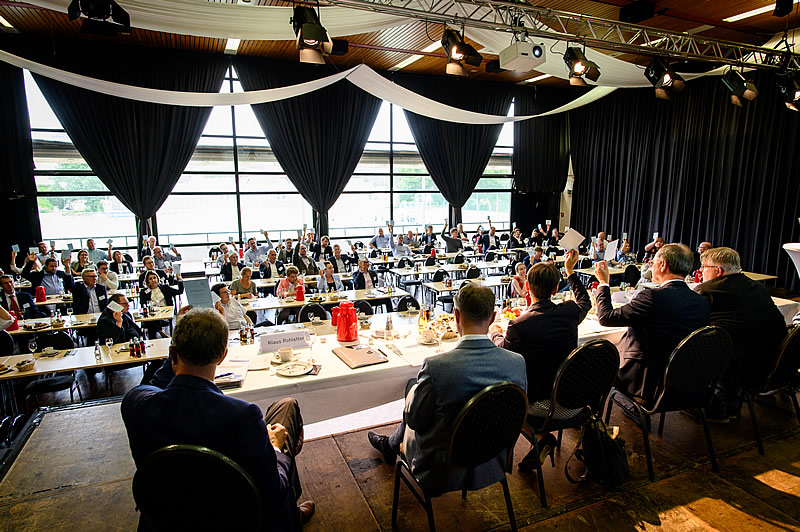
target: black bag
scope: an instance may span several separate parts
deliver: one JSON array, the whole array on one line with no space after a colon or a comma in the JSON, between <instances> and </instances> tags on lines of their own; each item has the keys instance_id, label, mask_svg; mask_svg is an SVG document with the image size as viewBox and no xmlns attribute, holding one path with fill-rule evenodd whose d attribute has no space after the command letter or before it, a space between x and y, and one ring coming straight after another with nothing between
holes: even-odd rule
<instances>
[{"instance_id":1,"label":"black bag","mask_svg":"<svg viewBox=\"0 0 800 532\"><path fill-rule=\"evenodd\" d=\"M565 466L565 476L572 484L589 479L601 482L607 487L614 487L628 479L630 472L627 457L624 450L625 442L622 438L612 439L605 430L605 425L600 421L585 424L575 450L568 460ZM585 470L578 480L573 479L569 473L568 466L573 456L585 465Z\"/></svg>"}]
</instances>

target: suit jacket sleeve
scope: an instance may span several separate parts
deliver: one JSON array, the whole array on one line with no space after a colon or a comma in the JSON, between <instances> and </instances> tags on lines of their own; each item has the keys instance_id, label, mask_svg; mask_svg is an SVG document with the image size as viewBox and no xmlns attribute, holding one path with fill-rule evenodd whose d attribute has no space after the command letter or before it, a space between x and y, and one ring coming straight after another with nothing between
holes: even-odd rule
<instances>
[{"instance_id":1,"label":"suit jacket sleeve","mask_svg":"<svg viewBox=\"0 0 800 532\"><path fill-rule=\"evenodd\" d=\"M611 302L610 288L606 286L602 286L596 291L597 314L599 323L604 326L627 326L638 323L648 314L653 305L653 298L651 290L644 290L636 295L629 303L619 308L614 309Z\"/></svg>"},{"instance_id":2,"label":"suit jacket sleeve","mask_svg":"<svg viewBox=\"0 0 800 532\"><path fill-rule=\"evenodd\" d=\"M425 361L418 375L417 382L411 389L407 397L404 412L404 418L407 426L416 431L424 431L430 428L435 421L436 399L432 376L430 372L430 368L427 361Z\"/></svg>"},{"instance_id":3,"label":"suit jacket sleeve","mask_svg":"<svg viewBox=\"0 0 800 532\"><path fill-rule=\"evenodd\" d=\"M576 298L575 302L580 310L578 323L582 322L588 313L592 306L591 297L581 281L578 274L574 273L567 278L572 291Z\"/></svg>"}]
</instances>

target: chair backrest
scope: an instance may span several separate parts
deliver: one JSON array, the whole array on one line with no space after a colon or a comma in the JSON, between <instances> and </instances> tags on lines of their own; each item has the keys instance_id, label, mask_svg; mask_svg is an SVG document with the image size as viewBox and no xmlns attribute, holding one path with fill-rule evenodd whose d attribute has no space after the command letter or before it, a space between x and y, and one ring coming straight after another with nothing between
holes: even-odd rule
<instances>
[{"instance_id":1,"label":"chair backrest","mask_svg":"<svg viewBox=\"0 0 800 532\"><path fill-rule=\"evenodd\" d=\"M457 264L461 264L465 262L465 258L463 254L458 254L454 259L454 263Z\"/></svg>"},{"instance_id":2,"label":"chair backrest","mask_svg":"<svg viewBox=\"0 0 800 532\"><path fill-rule=\"evenodd\" d=\"M637 252L636 257L636 262L638 263L642 263L647 252L643 247L642 249L641 249Z\"/></svg>"},{"instance_id":3,"label":"chair backrest","mask_svg":"<svg viewBox=\"0 0 800 532\"><path fill-rule=\"evenodd\" d=\"M397 304L396 312L400 312L407 311L409 306L413 306L418 310L422 308L419 303L412 295L408 295L401 297Z\"/></svg>"},{"instance_id":4,"label":"chair backrest","mask_svg":"<svg viewBox=\"0 0 800 532\"><path fill-rule=\"evenodd\" d=\"M578 247L578 250L579 254L584 255L588 253L588 249L586 245L582 244L581 243Z\"/></svg>"},{"instance_id":5,"label":"chair backrest","mask_svg":"<svg viewBox=\"0 0 800 532\"><path fill-rule=\"evenodd\" d=\"M518 260L506 266L504 270L505 275L513 277L515 275L516 269L517 264L518 264L523 261Z\"/></svg>"},{"instance_id":6,"label":"chair backrest","mask_svg":"<svg viewBox=\"0 0 800 532\"><path fill-rule=\"evenodd\" d=\"M501 241L508 241L510 238L508 234L505 233L501 235L500 238Z\"/></svg>"},{"instance_id":7,"label":"chair backrest","mask_svg":"<svg viewBox=\"0 0 800 532\"><path fill-rule=\"evenodd\" d=\"M58 350L74 349L75 345L69 334L64 331L56 331L38 336L38 344L40 348L51 347Z\"/></svg>"},{"instance_id":8,"label":"chair backrest","mask_svg":"<svg viewBox=\"0 0 800 532\"><path fill-rule=\"evenodd\" d=\"M624 273L623 278L623 282L627 283L634 286L638 283L641 278L641 274L640 270L636 266L631 264L626 267Z\"/></svg>"},{"instance_id":9,"label":"chair backrest","mask_svg":"<svg viewBox=\"0 0 800 532\"><path fill-rule=\"evenodd\" d=\"M549 256L552 253L556 255L558 255L559 250L560 249L554 246L549 246L545 251L545 255Z\"/></svg>"},{"instance_id":10,"label":"chair backrest","mask_svg":"<svg viewBox=\"0 0 800 532\"><path fill-rule=\"evenodd\" d=\"M378 257L379 253L379 250L375 249L374 249L370 251L369 256L370 258L374 258Z\"/></svg>"},{"instance_id":11,"label":"chair backrest","mask_svg":"<svg viewBox=\"0 0 800 532\"><path fill-rule=\"evenodd\" d=\"M293 315L295 315L295 308L286 308L281 310L277 315L275 321L276 325L282 325L290 322Z\"/></svg>"},{"instance_id":12,"label":"chair backrest","mask_svg":"<svg viewBox=\"0 0 800 532\"><path fill-rule=\"evenodd\" d=\"M307 303L300 309L297 320L299 322L307 322L311 321L311 316L317 316L324 320L328 319L327 313L321 305L317 303Z\"/></svg>"},{"instance_id":13,"label":"chair backrest","mask_svg":"<svg viewBox=\"0 0 800 532\"><path fill-rule=\"evenodd\" d=\"M124 260L132 263L134 259L133 258L130 254L126 253L124 253L123 256Z\"/></svg>"},{"instance_id":14,"label":"chair backrest","mask_svg":"<svg viewBox=\"0 0 800 532\"><path fill-rule=\"evenodd\" d=\"M441 282L445 277L449 277L449 276L445 270L441 269L438 269L434 274L433 278L433 282Z\"/></svg>"},{"instance_id":15,"label":"chair backrest","mask_svg":"<svg viewBox=\"0 0 800 532\"><path fill-rule=\"evenodd\" d=\"M14 340L12 336L7 331L3 330L0 333L0 356L10 356L13 354L14 346Z\"/></svg>"},{"instance_id":16,"label":"chair backrest","mask_svg":"<svg viewBox=\"0 0 800 532\"><path fill-rule=\"evenodd\" d=\"M603 400L609 393L619 369L619 354L617 349L610 341L603 339L599 339L588 342L577 347L560 366L556 373L551 400L549 418L555 414L558 407L569 409L582 409L588 407L594 412L598 412L602 405Z\"/></svg>"},{"instance_id":17,"label":"chair backrest","mask_svg":"<svg viewBox=\"0 0 800 532\"><path fill-rule=\"evenodd\" d=\"M717 383L728 365L732 348L731 338L725 330L717 326L705 326L694 331L681 341L671 354L665 370L661 392L657 398L653 407L654 411L667 411L706 407L711 400Z\"/></svg>"},{"instance_id":18,"label":"chair backrest","mask_svg":"<svg viewBox=\"0 0 800 532\"><path fill-rule=\"evenodd\" d=\"M472 266L470 266L467 271L466 274L466 278L469 279L475 279L480 277L480 269L476 267Z\"/></svg>"},{"instance_id":19,"label":"chair backrest","mask_svg":"<svg viewBox=\"0 0 800 532\"><path fill-rule=\"evenodd\" d=\"M138 466L132 482L132 488L134 499L145 523L153 530L255 530L261 528L261 497L251 477L234 461L220 453L204 447L189 445L172 445L155 451Z\"/></svg>"},{"instance_id":20,"label":"chair backrest","mask_svg":"<svg viewBox=\"0 0 800 532\"><path fill-rule=\"evenodd\" d=\"M368 315L374 315L374 310L372 306L368 301L362 300L357 300L352 302L357 313L364 313Z\"/></svg>"},{"instance_id":21,"label":"chair backrest","mask_svg":"<svg viewBox=\"0 0 800 532\"><path fill-rule=\"evenodd\" d=\"M398 262L397 267L400 268L404 268L413 266L413 262L410 258L406 257L402 257Z\"/></svg>"},{"instance_id":22,"label":"chair backrest","mask_svg":"<svg viewBox=\"0 0 800 532\"><path fill-rule=\"evenodd\" d=\"M423 249L423 254L426 255L430 254L430 253L433 248L434 247L430 244L426 244Z\"/></svg>"},{"instance_id":23,"label":"chair backrest","mask_svg":"<svg viewBox=\"0 0 800 532\"><path fill-rule=\"evenodd\" d=\"M487 262L491 262L495 260L496 256L497 255L493 252L489 251L487 252L486 253L484 259Z\"/></svg>"},{"instance_id":24,"label":"chair backrest","mask_svg":"<svg viewBox=\"0 0 800 532\"><path fill-rule=\"evenodd\" d=\"M219 254L221 251L219 247L218 247L215 246L210 248L208 254L209 258L210 258L215 254Z\"/></svg>"},{"instance_id":25,"label":"chair backrest","mask_svg":"<svg viewBox=\"0 0 800 532\"><path fill-rule=\"evenodd\" d=\"M586 259L581 259L579 260L577 265L577 269L581 269L590 268L592 267L593 263L591 259L585 258Z\"/></svg>"},{"instance_id":26,"label":"chair backrest","mask_svg":"<svg viewBox=\"0 0 800 532\"><path fill-rule=\"evenodd\" d=\"M446 456L446 463L469 467L480 465L497 456L505 450L512 449L518 438L526 418L528 407L528 400L525 391L515 383L505 381L491 385L478 392L464 405L455 419Z\"/></svg>"},{"instance_id":27,"label":"chair backrest","mask_svg":"<svg viewBox=\"0 0 800 532\"><path fill-rule=\"evenodd\" d=\"M796 383L800 376L798 372L800 369L800 326L795 326L789 333L780 346L774 365L770 372L762 391L770 391Z\"/></svg>"},{"instance_id":28,"label":"chair backrest","mask_svg":"<svg viewBox=\"0 0 800 532\"><path fill-rule=\"evenodd\" d=\"M435 266L436 264L436 258L432 257L428 257L425 261L425 266Z\"/></svg>"},{"instance_id":29,"label":"chair backrest","mask_svg":"<svg viewBox=\"0 0 800 532\"><path fill-rule=\"evenodd\" d=\"M365 247L362 241L357 241L353 243L353 244L356 249L362 249Z\"/></svg>"}]
</instances>

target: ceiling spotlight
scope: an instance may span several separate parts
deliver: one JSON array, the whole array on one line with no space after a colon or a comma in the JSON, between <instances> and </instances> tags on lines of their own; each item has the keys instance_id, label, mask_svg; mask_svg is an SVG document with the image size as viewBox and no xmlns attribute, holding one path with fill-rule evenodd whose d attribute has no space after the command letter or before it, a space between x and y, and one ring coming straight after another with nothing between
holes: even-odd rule
<instances>
[{"instance_id":1,"label":"ceiling spotlight","mask_svg":"<svg viewBox=\"0 0 800 532\"><path fill-rule=\"evenodd\" d=\"M462 36L456 31L449 29L445 29L442 38L441 43L447 55L446 73L451 75L466 76L467 74L462 63L474 66L480 66L483 60L483 58L472 46L465 42Z\"/></svg>"},{"instance_id":2,"label":"ceiling spotlight","mask_svg":"<svg viewBox=\"0 0 800 532\"><path fill-rule=\"evenodd\" d=\"M564 60L569 69L569 80L571 85L586 86L584 77L596 82L600 75L599 67L593 62L587 59L585 55L581 49L576 47L568 47L564 55Z\"/></svg>"},{"instance_id":3,"label":"ceiling spotlight","mask_svg":"<svg viewBox=\"0 0 800 532\"><path fill-rule=\"evenodd\" d=\"M732 69L723 75L722 80L723 85L731 92L731 103L740 107L742 106L741 97L751 101L756 98L758 91L753 83L745 79L743 75L738 71Z\"/></svg>"},{"instance_id":4,"label":"ceiling spotlight","mask_svg":"<svg viewBox=\"0 0 800 532\"><path fill-rule=\"evenodd\" d=\"M681 92L685 85L685 80L678 74L671 69L664 59L655 56L645 70L645 76L654 86L657 98L662 99L670 99L670 92Z\"/></svg>"},{"instance_id":5,"label":"ceiling spotlight","mask_svg":"<svg viewBox=\"0 0 800 532\"><path fill-rule=\"evenodd\" d=\"M786 107L792 110L796 111L800 110L800 84L794 74L787 75L780 75L777 79L776 84L779 91L784 100Z\"/></svg>"},{"instance_id":6,"label":"ceiling spotlight","mask_svg":"<svg viewBox=\"0 0 800 532\"><path fill-rule=\"evenodd\" d=\"M68 7L67 13L70 21L78 20L83 14L86 18L81 25L81 32L86 33L106 35L131 34L130 18L127 12L123 9L113 0L72 0Z\"/></svg>"},{"instance_id":7,"label":"ceiling spotlight","mask_svg":"<svg viewBox=\"0 0 800 532\"><path fill-rule=\"evenodd\" d=\"M296 35L296 46L299 50L299 56L300 62L307 63L324 64L323 54L327 55L331 53L333 48L333 43L325 28L321 24L318 14L313 8L300 6L295 6L293 12L293 16L290 20Z\"/></svg>"}]
</instances>

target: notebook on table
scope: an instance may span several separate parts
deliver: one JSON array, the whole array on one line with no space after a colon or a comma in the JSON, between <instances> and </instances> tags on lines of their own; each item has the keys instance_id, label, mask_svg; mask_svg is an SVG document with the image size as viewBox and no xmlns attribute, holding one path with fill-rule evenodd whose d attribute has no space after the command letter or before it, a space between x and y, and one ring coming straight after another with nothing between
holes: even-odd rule
<instances>
[{"instance_id":1,"label":"notebook on table","mask_svg":"<svg viewBox=\"0 0 800 532\"><path fill-rule=\"evenodd\" d=\"M388 358L379 350L371 346L362 344L350 346L345 346L333 349L333 353L352 369L388 362Z\"/></svg>"},{"instance_id":2,"label":"notebook on table","mask_svg":"<svg viewBox=\"0 0 800 532\"><path fill-rule=\"evenodd\" d=\"M221 389L237 388L242 386L248 370L249 362L224 362L217 366L215 374L214 384Z\"/></svg>"}]
</instances>

